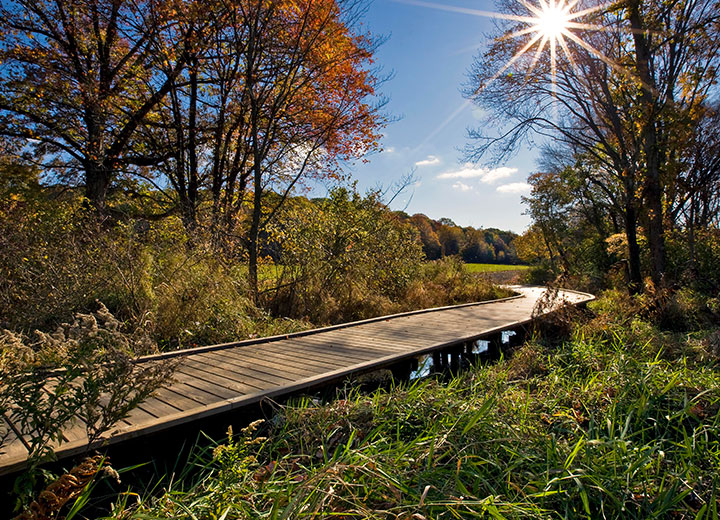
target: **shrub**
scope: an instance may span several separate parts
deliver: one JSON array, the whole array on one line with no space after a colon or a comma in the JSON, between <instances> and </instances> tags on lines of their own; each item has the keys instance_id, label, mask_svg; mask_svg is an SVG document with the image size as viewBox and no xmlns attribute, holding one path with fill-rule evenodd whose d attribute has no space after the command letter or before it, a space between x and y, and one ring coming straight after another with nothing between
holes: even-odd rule
<instances>
[{"instance_id":1,"label":"shrub","mask_svg":"<svg viewBox=\"0 0 720 520\"><path fill-rule=\"evenodd\" d=\"M64 442L63 432L79 421L83 424L90 444L97 440L141 402L168 381L173 366L166 362L134 363L136 356L157 352L156 346L141 327L129 332L123 331L121 324L101 303L99 310L91 314L77 314L73 322L61 324L53 333L36 332L29 336L5 330L0 333L0 414L6 416L24 436L31 466L52 456L54 450Z\"/></svg>"},{"instance_id":2,"label":"shrub","mask_svg":"<svg viewBox=\"0 0 720 520\"><path fill-rule=\"evenodd\" d=\"M0 223L0 325L15 330L52 329L60 322L70 320L75 312L85 313L92 309L96 300L103 301L118 318L136 326L141 323L163 349L243 339L249 336L288 332L305 326L288 320L276 320L252 304L248 296L245 269L208 246L201 237L195 237L192 245L179 218L171 217L151 222L140 220L101 221L85 212L81 202L71 195L53 197L48 189L9 208Z\"/></svg>"},{"instance_id":3,"label":"shrub","mask_svg":"<svg viewBox=\"0 0 720 520\"><path fill-rule=\"evenodd\" d=\"M274 313L294 317L305 317L316 323L347 321L391 312L397 308L412 281L419 272L423 255L416 231L410 226L399 221L388 212L375 195L362 196L346 189L334 189L328 199L312 202L300 199L289 205L270 234L281 245L279 261L282 265L281 272L274 287L266 292L264 300Z\"/></svg>"},{"instance_id":4,"label":"shrub","mask_svg":"<svg viewBox=\"0 0 720 520\"><path fill-rule=\"evenodd\" d=\"M483 276L471 273L466 270L462 261L459 257L447 257L442 259L425 263L416 278L408 289L405 300L408 308L426 308L481 301L510 296L512 292L494 285Z\"/></svg>"}]
</instances>

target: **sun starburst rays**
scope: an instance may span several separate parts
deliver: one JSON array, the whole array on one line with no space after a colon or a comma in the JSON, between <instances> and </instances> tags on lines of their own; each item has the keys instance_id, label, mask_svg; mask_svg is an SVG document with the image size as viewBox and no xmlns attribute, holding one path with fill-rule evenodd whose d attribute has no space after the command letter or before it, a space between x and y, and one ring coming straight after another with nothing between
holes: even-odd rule
<instances>
[{"instance_id":1,"label":"sun starburst rays","mask_svg":"<svg viewBox=\"0 0 720 520\"><path fill-rule=\"evenodd\" d=\"M558 70L565 70L557 57L562 55L571 70L579 71L578 61L571 50L570 42L623 75L635 77L632 73L605 55L584 39L584 33L597 31L608 32L629 32L628 30L615 26L608 26L589 23L582 20L607 8L612 0L593 6L576 10L583 0L515 0L528 14L499 13L443 4L424 0L391 0L395 2L468 15L518 22L523 26L501 36L495 41L512 40L522 38L527 39L506 63L475 90L474 95L478 95L513 66L526 54L533 53L528 65L524 65L518 72L523 72L526 84L540 62L544 52L549 49L551 92L557 103L553 103L557 111L559 101L557 80ZM472 100L468 99L424 141L426 142L468 106ZM473 50L479 48L482 44L472 46ZM470 49L463 49L463 53Z\"/></svg>"},{"instance_id":2,"label":"sun starburst rays","mask_svg":"<svg viewBox=\"0 0 720 520\"><path fill-rule=\"evenodd\" d=\"M580 18L602 9L604 4L573 12L580 0L574 0L568 3L563 0L539 0L537 7L526 0L518 0L533 16L522 17L519 21L529 25L502 37L506 39L512 39L534 33L536 37L532 38L533 43L538 40L537 35L542 35L529 67L525 72L526 80L530 77L546 48L549 47L550 55L550 64L553 87L553 93L556 93L557 86L558 48L573 68L577 67L568 43L567 39L577 42L583 40L575 34L572 30L603 30L605 27L576 21ZM596 56L601 53L587 44L581 46ZM522 47L521 52L527 52L528 48Z\"/></svg>"},{"instance_id":3,"label":"sun starburst rays","mask_svg":"<svg viewBox=\"0 0 720 520\"><path fill-rule=\"evenodd\" d=\"M577 10L581 0L517 0L528 15L519 14L499 13L446 5L420 0L396 0L404 3L477 16L508 20L518 22L524 26L502 36L499 40L509 40L523 38L528 38L506 63L486 81L480 90L496 80L521 59L526 53L533 52L532 58L524 72L525 80L529 79L540 61L544 52L549 51L550 71L553 95L557 95L557 72L561 55L571 67L577 70L577 64L568 42L575 44L614 69L627 73L622 67L606 56L583 38L581 33L589 31L613 31L617 29L581 21L586 17L606 8L609 4L605 3Z\"/></svg>"}]
</instances>

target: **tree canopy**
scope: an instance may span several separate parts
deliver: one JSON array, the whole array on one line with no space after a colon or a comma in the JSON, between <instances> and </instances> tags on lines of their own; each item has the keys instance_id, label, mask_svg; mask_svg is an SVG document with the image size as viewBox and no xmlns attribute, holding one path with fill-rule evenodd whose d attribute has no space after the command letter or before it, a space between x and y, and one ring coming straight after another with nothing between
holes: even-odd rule
<instances>
[{"instance_id":1,"label":"tree canopy","mask_svg":"<svg viewBox=\"0 0 720 520\"><path fill-rule=\"evenodd\" d=\"M251 284L257 285L258 238L289 194L307 177L340 178L342 162L356 158L375 148L384 121L382 97L375 91L381 79L373 65L373 54L380 41L360 28L360 19L366 6L362 0L214 0L207 2L160 0L133 2L126 0L11 0L0 7L0 129L5 153L22 162L41 166L44 178L63 185L83 187L88 203L102 216L118 210L108 199L115 188L161 203L163 210L147 217L154 218L179 212L188 231L208 230L218 246L249 257ZM264 208L264 194L269 191L281 194L276 207Z\"/></svg>"}]
</instances>

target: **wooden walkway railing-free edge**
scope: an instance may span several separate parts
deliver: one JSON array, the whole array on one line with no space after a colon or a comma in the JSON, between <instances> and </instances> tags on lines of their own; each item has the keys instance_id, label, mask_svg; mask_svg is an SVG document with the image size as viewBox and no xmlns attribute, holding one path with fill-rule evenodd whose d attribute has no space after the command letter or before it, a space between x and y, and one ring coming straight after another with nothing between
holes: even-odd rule
<instances>
[{"instance_id":1,"label":"wooden walkway railing-free edge","mask_svg":"<svg viewBox=\"0 0 720 520\"><path fill-rule=\"evenodd\" d=\"M94 446L88 446L84 425L76 424L63 434L68 440L56 447L57 458L64 459L104 445L112 445L255 404L267 399L277 399L331 384L351 376L397 365L423 355L452 350L474 341L496 337L503 331L522 328L534 319L537 303L544 295L546 289L539 287L513 286L518 295L503 299L402 313L296 333L176 351L140 358L138 363L174 358L178 363L173 381L145 401ZM24 445L17 435L0 450L0 476L24 469L27 454ZM558 295L561 302L582 306L595 298L590 294L561 289Z\"/></svg>"}]
</instances>

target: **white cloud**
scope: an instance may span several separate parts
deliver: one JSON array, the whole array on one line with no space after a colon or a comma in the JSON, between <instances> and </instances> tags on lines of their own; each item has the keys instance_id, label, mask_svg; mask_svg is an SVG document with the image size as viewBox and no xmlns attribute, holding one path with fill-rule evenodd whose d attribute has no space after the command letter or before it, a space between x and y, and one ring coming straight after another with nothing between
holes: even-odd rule
<instances>
[{"instance_id":1,"label":"white cloud","mask_svg":"<svg viewBox=\"0 0 720 520\"><path fill-rule=\"evenodd\" d=\"M440 179L475 178L479 178L480 181L484 183L490 184L500 179L509 177L518 172L518 168L502 167L492 169L486 168L476 168L471 164L467 163L459 170L443 172L436 177Z\"/></svg>"},{"instance_id":2,"label":"white cloud","mask_svg":"<svg viewBox=\"0 0 720 520\"><path fill-rule=\"evenodd\" d=\"M503 167L499 167L501 168L490 169L481 180L485 183L493 183L500 179L509 177L518 172L518 168Z\"/></svg>"},{"instance_id":3,"label":"white cloud","mask_svg":"<svg viewBox=\"0 0 720 520\"><path fill-rule=\"evenodd\" d=\"M464 192L473 190L473 187L465 184L459 181L452 185L453 188L458 189Z\"/></svg>"},{"instance_id":4,"label":"white cloud","mask_svg":"<svg viewBox=\"0 0 720 520\"><path fill-rule=\"evenodd\" d=\"M497 192L504 193L515 194L528 193L532 190L532 186L524 182L517 182L498 186L496 189Z\"/></svg>"},{"instance_id":5,"label":"white cloud","mask_svg":"<svg viewBox=\"0 0 720 520\"><path fill-rule=\"evenodd\" d=\"M395 147L389 147L385 149L382 151L385 153L394 153L395 151Z\"/></svg>"},{"instance_id":6,"label":"white cloud","mask_svg":"<svg viewBox=\"0 0 720 520\"><path fill-rule=\"evenodd\" d=\"M419 167L426 166L436 165L440 163L440 159L437 157L433 155L428 155L426 159L416 162L415 165Z\"/></svg>"}]
</instances>

